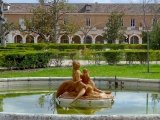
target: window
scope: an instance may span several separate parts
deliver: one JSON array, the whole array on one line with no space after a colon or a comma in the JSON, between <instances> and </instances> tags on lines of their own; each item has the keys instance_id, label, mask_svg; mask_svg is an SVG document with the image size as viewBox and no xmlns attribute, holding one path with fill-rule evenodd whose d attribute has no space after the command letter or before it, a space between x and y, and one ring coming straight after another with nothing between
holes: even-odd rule
<instances>
[{"instance_id":1,"label":"window","mask_svg":"<svg viewBox=\"0 0 160 120\"><path fill-rule=\"evenodd\" d=\"M91 7L92 6L87 4L86 7L86 11L90 11Z\"/></svg>"},{"instance_id":2,"label":"window","mask_svg":"<svg viewBox=\"0 0 160 120\"><path fill-rule=\"evenodd\" d=\"M142 23L140 23L140 27L142 27Z\"/></svg>"},{"instance_id":3,"label":"window","mask_svg":"<svg viewBox=\"0 0 160 120\"><path fill-rule=\"evenodd\" d=\"M91 26L91 23L90 18L86 18L86 26Z\"/></svg>"},{"instance_id":4,"label":"window","mask_svg":"<svg viewBox=\"0 0 160 120\"><path fill-rule=\"evenodd\" d=\"M24 24L24 18L19 18L19 23L20 27L24 30L26 29L26 26Z\"/></svg>"},{"instance_id":5,"label":"window","mask_svg":"<svg viewBox=\"0 0 160 120\"><path fill-rule=\"evenodd\" d=\"M120 18L121 24L121 26L124 26L124 22L123 18Z\"/></svg>"},{"instance_id":6,"label":"window","mask_svg":"<svg viewBox=\"0 0 160 120\"><path fill-rule=\"evenodd\" d=\"M158 22L157 18L153 18L152 20L152 24L157 23Z\"/></svg>"},{"instance_id":7,"label":"window","mask_svg":"<svg viewBox=\"0 0 160 120\"><path fill-rule=\"evenodd\" d=\"M22 24L24 24L24 19L23 18L19 18L19 22L20 26Z\"/></svg>"},{"instance_id":8,"label":"window","mask_svg":"<svg viewBox=\"0 0 160 120\"><path fill-rule=\"evenodd\" d=\"M8 18L4 18L4 23L7 23L8 22Z\"/></svg>"},{"instance_id":9,"label":"window","mask_svg":"<svg viewBox=\"0 0 160 120\"><path fill-rule=\"evenodd\" d=\"M63 20L63 24L67 24L68 21L67 18L64 18Z\"/></svg>"},{"instance_id":10,"label":"window","mask_svg":"<svg viewBox=\"0 0 160 120\"><path fill-rule=\"evenodd\" d=\"M68 43L68 40L64 39L63 42L64 43Z\"/></svg>"},{"instance_id":11,"label":"window","mask_svg":"<svg viewBox=\"0 0 160 120\"><path fill-rule=\"evenodd\" d=\"M111 19L108 19L108 22L111 23Z\"/></svg>"},{"instance_id":12,"label":"window","mask_svg":"<svg viewBox=\"0 0 160 120\"><path fill-rule=\"evenodd\" d=\"M2 2L3 6L3 11L8 11L10 7L10 4L5 3L3 4Z\"/></svg>"},{"instance_id":13,"label":"window","mask_svg":"<svg viewBox=\"0 0 160 120\"><path fill-rule=\"evenodd\" d=\"M135 19L132 18L131 21L131 27L135 27Z\"/></svg>"}]
</instances>

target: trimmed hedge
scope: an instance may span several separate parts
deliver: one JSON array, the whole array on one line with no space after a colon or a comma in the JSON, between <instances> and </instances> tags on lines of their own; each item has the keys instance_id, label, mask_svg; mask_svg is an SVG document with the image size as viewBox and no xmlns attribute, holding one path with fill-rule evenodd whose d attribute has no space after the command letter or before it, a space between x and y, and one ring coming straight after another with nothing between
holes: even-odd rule
<instances>
[{"instance_id":1,"label":"trimmed hedge","mask_svg":"<svg viewBox=\"0 0 160 120\"><path fill-rule=\"evenodd\" d=\"M43 68L48 66L48 63L51 58L52 53L50 52L29 52L31 53L27 52L29 53L12 53L2 54L1 59L1 65L2 67L6 67L10 69L23 69L38 68Z\"/></svg>"},{"instance_id":2,"label":"trimmed hedge","mask_svg":"<svg viewBox=\"0 0 160 120\"><path fill-rule=\"evenodd\" d=\"M61 66L63 61L65 57L69 58L72 60L79 59L80 57L89 61L90 60L94 60L96 64L100 64L100 61L105 58L106 62L111 65L117 64L119 61L123 60L130 64L132 64L136 61L140 61L140 64L145 64L147 60L147 56L146 45L141 44L46 44L40 43L42 44L7 44L7 47L0 47L1 50L0 55L1 56L0 63L2 67L6 67L10 69L22 69L39 68L48 67L48 65L52 63L56 66ZM160 50L155 50L157 51L150 50L150 60L159 61L160 59ZM84 50L84 45L88 48L85 53L81 56L80 50ZM107 47L109 50L106 51Z\"/></svg>"},{"instance_id":3,"label":"trimmed hedge","mask_svg":"<svg viewBox=\"0 0 160 120\"><path fill-rule=\"evenodd\" d=\"M146 50L147 48L147 44L125 44L125 49L139 49Z\"/></svg>"},{"instance_id":4,"label":"trimmed hedge","mask_svg":"<svg viewBox=\"0 0 160 120\"><path fill-rule=\"evenodd\" d=\"M18 48L23 49L27 49L25 50L30 49L38 50L51 49L56 49L62 51L64 51L66 49L75 49L79 50L84 49L84 47L85 45L88 49L93 50L98 50L100 51L108 49L115 50L131 49L147 49L147 45L145 44L55 44L49 43L51 44L40 43L32 44L26 43L28 44L7 44L7 47L3 48L5 47L0 47L0 49L6 49L11 48L20 49Z\"/></svg>"},{"instance_id":5,"label":"trimmed hedge","mask_svg":"<svg viewBox=\"0 0 160 120\"><path fill-rule=\"evenodd\" d=\"M113 65L118 63L122 58L123 56L122 57L122 52L116 50L116 51L109 50L111 51L104 52L103 55L106 59L106 61L109 65Z\"/></svg>"},{"instance_id":6,"label":"trimmed hedge","mask_svg":"<svg viewBox=\"0 0 160 120\"><path fill-rule=\"evenodd\" d=\"M0 63L2 67L6 67L9 69L24 69L39 68L43 68L48 67L50 62L56 66L61 66L63 62L65 56L69 57L73 60L76 59L76 55L78 55L79 57L78 51L70 51L64 52L66 51L51 50L53 51L45 51L39 52L34 51L22 52L15 53L17 52L11 53L1 54L1 59ZM140 64L145 64L147 61L147 51L145 50L117 50L99 51L95 51L89 50L87 53L86 51L83 57L87 60L94 60L95 62L95 64L100 64L100 62L104 57L106 60L106 61L109 65L113 65L118 64L119 61L123 60L127 62L128 64L132 64L136 61L139 61ZM150 60L159 61L160 59L160 50L158 51L159 50L155 51L150 51Z\"/></svg>"},{"instance_id":7,"label":"trimmed hedge","mask_svg":"<svg viewBox=\"0 0 160 120\"><path fill-rule=\"evenodd\" d=\"M106 59L106 60L108 63L109 64L116 64L121 60L123 60L130 64L133 64L133 62L137 61L141 64L145 64L147 61L147 51L145 50L110 50L103 53L103 54ZM154 51L150 50L149 52L150 56L150 60L153 60L152 58L154 58L154 62L155 61L160 60L159 54L160 56L160 51ZM151 56L152 54L152 57Z\"/></svg>"}]
</instances>

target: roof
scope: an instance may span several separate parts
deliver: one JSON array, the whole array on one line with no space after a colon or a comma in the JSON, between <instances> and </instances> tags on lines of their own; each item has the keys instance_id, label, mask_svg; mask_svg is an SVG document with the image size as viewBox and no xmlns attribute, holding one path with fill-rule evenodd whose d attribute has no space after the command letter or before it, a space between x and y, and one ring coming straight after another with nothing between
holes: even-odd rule
<instances>
[{"instance_id":1,"label":"roof","mask_svg":"<svg viewBox=\"0 0 160 120\"><path fill-rule=\"evenodd\" d=\"M124 3L99 3L95 2L97 3L92 3L88 4L91 5L91 9L90 9L89 13L109 13L114 10L123 11L127 14L143 14L142 8L142 4L135 4L129 3L131 4L127 3L126 4ZM9 13L30 13L30 9L36 8L37 7L41 5L38 3L10 3L11 6L9 11L6 12ZM85 5L86 7L87 3L68 3L77 7L77 9L73 11L71 12L73 13L87 13L86 9L85 11ZM146 14L150 14L153 13L153 8L155 8L154 4L150 4L146 5ZM157 6L158 10L159 12L159 9Z\"/></svg>"}]
</instances>

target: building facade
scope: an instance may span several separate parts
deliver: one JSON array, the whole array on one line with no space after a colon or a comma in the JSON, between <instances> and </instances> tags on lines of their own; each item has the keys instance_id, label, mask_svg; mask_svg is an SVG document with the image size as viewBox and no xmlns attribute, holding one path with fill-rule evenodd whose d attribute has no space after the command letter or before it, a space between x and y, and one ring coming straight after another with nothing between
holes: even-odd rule
<instances>
[{"instance_id":1,"label":"building facade","mask_svg":"<svg viewBox=\"0 0 160 120\"><path fill-rule=\"evenodd\" d=\"M125 15L121 18L123 22L122 25L125 31L125 39L128 39L127 43L130 44L143 44L142 37L142 31L146 30L146 25L149 30L151 30L153 21L154 17L155 19L155 14L154 5L152 4L147 5L145 9L146 24L145 25L144 22L144 13L141 4L115 4L99 3L95 2L97 3L86 4L81 3L71 4L77 7L75 8L78 8L70 13L65 14L65 16L71 14L74 16L76 21L77 16L82 16L83 14L83 17L86 22L86 26L93 28L88 32L86 39L86 43L89 44L95 44L99 43L103 44L107 44L109 42L103 38L102 33L103 33L106 28L107 30L106 24L109 18L110 13L114 10L123 11L125 12ZM5 17L6 17L8 22L13 22L17 24L17 23L21 25L21 27L25 27L23 23L23 17L31 18L32 14L30 11L31 9L35 8L41 4L37 3L11 3L11 5L10 10L4 13ZM11 31L6 37L7 44L8 43L38 43L42 42L42 41L39 35L34 33L30 33L30 35L25 34L21 34L21 32L19 31ZM83 44L84 42L84 34L80 31L79 31L73 36L67 36L62 35L58 37L58 43L78 43ZM120 43L120 41L116 39L115 43ZM156 18L159 18L158 14L156 14ZM63 22L65 23L65 18Z\"/></svg>"}]
</instances>

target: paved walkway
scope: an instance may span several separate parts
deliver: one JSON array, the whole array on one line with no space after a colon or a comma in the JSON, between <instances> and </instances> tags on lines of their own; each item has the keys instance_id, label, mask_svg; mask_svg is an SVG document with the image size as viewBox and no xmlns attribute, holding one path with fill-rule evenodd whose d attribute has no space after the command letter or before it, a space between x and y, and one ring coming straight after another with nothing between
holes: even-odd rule
<instances>
[{"instance_id":1,"label":"paved walkway","mask_svg":"<svg viewBox=\"0 0 160 120\"><path fill-rule=\"evenodd\" d=\"M85 60L77 60L79 61L81 65L90 65L95 64L95 62L93 59L92 61L90 60L91 61ZM72 60L63 60L62 62L62 66L72 66ZM129 64L125 61L120 61L118 64L120 65L127 64ZM160 61L156 62L158 61L153 61L149 63L152 64L160 64ZM107 61L100 61L100 65L107 64L109 64L105 62ZM134 61L133 64L141 64L137 61ZM49 66L55 66L53 63Z\"/></svg>"}]
</instances>

